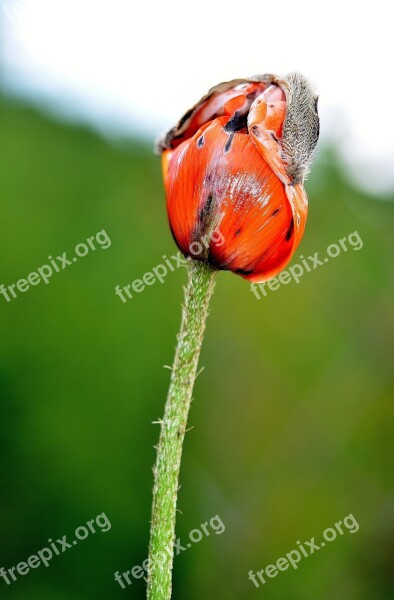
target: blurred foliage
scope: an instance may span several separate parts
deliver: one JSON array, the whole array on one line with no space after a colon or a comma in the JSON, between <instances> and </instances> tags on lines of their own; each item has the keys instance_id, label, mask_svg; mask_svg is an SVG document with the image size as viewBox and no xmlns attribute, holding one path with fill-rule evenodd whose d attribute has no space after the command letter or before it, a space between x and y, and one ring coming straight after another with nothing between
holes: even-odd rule
<instances>
[{"instance_id":1,"label":"blurred foliage","mask_svg":"<svg viewBox=\"0 0 394 600\"><path fill-rule=\"evenodd\" d=\"M392 435L392 364L393 284L392 257L393 203L366 195L350 186L332 149L322 149L307 185L311 207L306 234L297 254L325 253L326 247L357 229L365 245L359 252L350 250L301 278L257 301L244 280L229 273L219 273L201 359L205 368L196 385L182 468L177 535L185 539L190 531L218 513L227 527L222 536L209 536L175 559L174 598L250 600L266 595L271 600L390 599L393 526ZM108 250L99 249L9 303L1 295L0 384L1 408L0 433L1 462L0 567L14 566L47 545L48 538L72 537L74 529L104 511L112 523L110 532L91 535L83 542L7 587L0 577L1 596L13 599L46 600L144 598L144 581L134 579L131 587L123 591L114 580L114 571L123 572L147 558L153 461L159 426L151 424L161 416L170 373L162 365L171 364L186 272L181 268L123 305L113 290L139 277L176 251L167 224L159 161L145 142L107 141L86 128L61 124L30 108L3 98L0 104L1 282L8 286L64 251L72 254L75 245L104 228L113 242ZM248 578L248 570L258 571L296 547L296 542L316 536L352 512L360 525L359 532L343 536L257 590Z\"/></svg>"}]
</instances>

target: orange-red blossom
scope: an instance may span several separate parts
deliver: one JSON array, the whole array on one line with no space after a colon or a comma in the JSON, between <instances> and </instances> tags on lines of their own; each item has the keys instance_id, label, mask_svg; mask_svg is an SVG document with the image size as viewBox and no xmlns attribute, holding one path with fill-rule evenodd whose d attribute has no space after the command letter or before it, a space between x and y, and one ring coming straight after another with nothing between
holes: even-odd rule
<instances>
[{"instance_id":1,"label":"orange-red blossom","mask_svg":"<svg viewBox=\"0 0 394 600\"><path fill-rule=\"evenodd\" d=\"M317 112L317 99L306 79L298 74L291 74L281 79L270 74L245 80L236 80L218 85L202 98L159 143L159 149L162 153L163 171L169 220L174 237L180 250L187 256L206 261L217 269L234 271L250 281L260 282L275 276L288 264L304 233L308 206L304 181L318 137L319 123ZM196 256L190 249L202 240L204 251Z\"/></svg>"}]
</instances>

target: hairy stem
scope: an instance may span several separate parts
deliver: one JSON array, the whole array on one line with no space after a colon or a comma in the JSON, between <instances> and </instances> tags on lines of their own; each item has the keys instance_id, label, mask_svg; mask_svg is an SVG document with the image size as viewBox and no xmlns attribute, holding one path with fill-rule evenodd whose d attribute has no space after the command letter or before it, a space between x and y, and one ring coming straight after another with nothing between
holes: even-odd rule
<instances>
[{"instance_id":1,"label":"hairy stem","mask_svg":"<svg viewBox=\"0 0 394 600\"><path fill-rule=\"evenodd\" d=\"M181 457L188 416L207 316L209 303L214 287L214 272L205 262L191 261L189 267L189 279L186 287L180 331L177 340L177 344L163 420L161 424L161 430L154 473L153 503L149 552L149 570L147 596L148 600L170 600L172 587L173 545L174 547L177 497Z\"/></svg>"}]
</instances>

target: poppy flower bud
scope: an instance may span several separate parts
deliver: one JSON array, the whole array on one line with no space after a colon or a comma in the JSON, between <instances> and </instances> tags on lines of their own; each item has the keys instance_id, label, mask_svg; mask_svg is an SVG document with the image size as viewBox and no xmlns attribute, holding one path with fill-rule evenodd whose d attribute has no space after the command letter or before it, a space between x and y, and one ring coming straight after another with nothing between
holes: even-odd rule
<instances>
[{"instance_id":1,"label":"poppy flower bud","mask_svg":"<svg viewBox=\"0 0 394 600\"><path fill-rule=\"evenodd\" d=\"M303 185L319 135L319 119L317 109L317 98L307 80L301 74L292 73L282 79L270 74L223 83L213 88L159 141L158 150L162 154L163 170L169 220L176 243L184 255L207 262L217 269L230 270L251 281L260 282L275 276L288 264L303 235L307 216L307 197ZM198 255L192 250L198 243L202 250Z\"/></svg>"}]
</instances>

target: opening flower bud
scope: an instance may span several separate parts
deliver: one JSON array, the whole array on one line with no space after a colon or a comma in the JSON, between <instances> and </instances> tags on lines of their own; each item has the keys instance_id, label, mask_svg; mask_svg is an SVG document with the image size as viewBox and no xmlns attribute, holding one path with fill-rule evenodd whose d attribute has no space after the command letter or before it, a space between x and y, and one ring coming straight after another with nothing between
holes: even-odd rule
<instances>
[{"instance_id":1,"label":"opening flower bud","mask_svg":"<svg viewBox=\"0 0 394 600\"><path fill-rule=\"evenodd\" d=\"M164 179L169 220L176 243L184 255L208 262L217 269L233 271L252 281L259 282L275 276L288 264L304 233L307 215L307 198L303 185L319 135L319 120L317 110L317 99L309 83L302 75L294 73L281 79L273 75L268 75L223 83L211 89L179 122L159 143L158 148L162 154Z\"/></svg>"}]
</instances>

